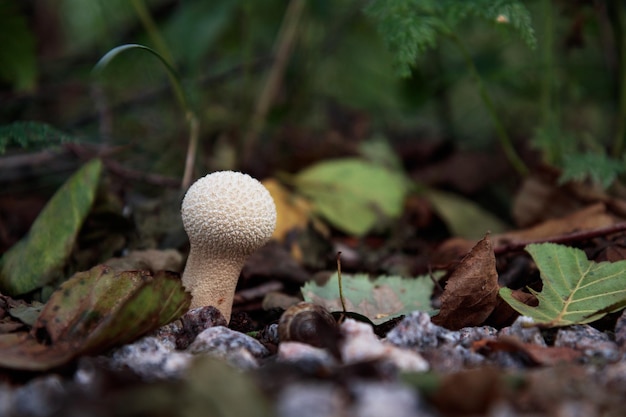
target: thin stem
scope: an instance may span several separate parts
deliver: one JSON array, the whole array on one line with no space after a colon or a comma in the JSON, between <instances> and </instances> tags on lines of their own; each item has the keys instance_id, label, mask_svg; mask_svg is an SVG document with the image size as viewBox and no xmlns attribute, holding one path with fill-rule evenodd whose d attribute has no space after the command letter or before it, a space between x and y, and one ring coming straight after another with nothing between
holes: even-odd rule
<instances>
[{"instance_id":1,"label":"thin stem","mask_svg":"<svg viewBox=\"0 0 626 417\"><path fill-rule=\"evenodd\" d=\"M556 121L557 117L556 110L554 106L554 86L556 78L554 72L555 69L553 52L554 36L554 27L552 5L552 0L542 0L543 32L541 71L542 75L541 80L541 104L542 126L545 135L556 135ZM559 139L554 136L546 148L542 150L545 161L550 164L555 164L563 155L563 145Z\"/></svg>"},{"instance_id":2,"label":"thin stem","mask_svg":"<svg viewBox=\"0 0 626 417\"><path fill-rule=\"evenodd\" d=\"M187 112L187 119L190 128L189 141L185 162L185 167L181 187L184 190L188 189L191 184L194 166L196 157L199 134L199 122L194 112Z\"/></svg>"},{"instance_id":3,"label":"thin stem","mask_svg":"<svg viewBox=\"0 0 626 417\"><path fill-rule=\"evenodd\" d=\"M451 38L459 48L470 72L474 78L479 90L481 98L493 122L498 138L507 158L513 167L520 175L525 176L528 174L528 169L513 147L512 142L504 127L502 122L497 114L495 106L491 97L488 92L471 56L463 43L455 34L450 34Z\"/></svg>"},{"instance_id":4,"label":"thin stem","mask_svg":"<svg viewBox=\"0 0 626 417\"><path fill-rule=\"evenodd\" d=\"M264 125L267 114L279 88L288 60L291 55L296 38L298 25L306 2L305 0L291 0L285 13L275 46L275 59L262 90L257 101L248 131L244 137L243 146L243 160L246 161L251 157L257 138Z\"/></svg>"},{"instance_id":5,"label":"thin stem","mask_svg":"<svg viewBox=\"0 0 626 417\"><path fill-rule=\"evenodd\" d=\"M189 140L185 163L185 167L181 184L183 190L188 188L191 182L197 149L199 134L199 121L196 114L190 106L182 86L180 77L175 69L164 57L154 50L143 45L135 44L125 44L112 49L100 59L94 67L93 72L97 74L101 73L114 57L127 50L138 49L148 52L157 58L165 67L172 88L181 108L184 111L189 128Z\"/></svg>"},{"instance_id":6,"label":"thin stem","mask_svg":"<svg viewBox=\"0 0 626 417\"><path fill-rule=\"evenodd\" d=\"M171 65L175 64L170 51L164 39L161 35L150 13L143 0L132 0L132 4L138 17L155 46L155 48Z\"/></svg>"},{"instance_id":7,"label":"thin stem","mask_svg":"<svg viewBox=\"0 0 626 417\"><path fill-rule=\"evenodd\" d=\"M343 313L346 314L347 310L345 305L345 301L343 293L342 279L341 270L341 260L340 262L341 251L337 252L337 270L338 278L339 294L340 300L342 307Z\"/></svg>"},{"instance_id":8,"label":"thin stem","mask_svg":"<svg viewBox=\"0 0 626 417\"><path fill-rule=\"evenodd\" d=\"M619 107L617 117L617 125L612 152L613 156L617 158L621 157L623 151L626 134L626 7L623 2L616 1L615 5L616 11L616 17L614 26L615 36L618 48L618 52L620 57L620 61L617 73L621 75L617 82L620 84L619 101Z\"/></svg>"}]
</instances>

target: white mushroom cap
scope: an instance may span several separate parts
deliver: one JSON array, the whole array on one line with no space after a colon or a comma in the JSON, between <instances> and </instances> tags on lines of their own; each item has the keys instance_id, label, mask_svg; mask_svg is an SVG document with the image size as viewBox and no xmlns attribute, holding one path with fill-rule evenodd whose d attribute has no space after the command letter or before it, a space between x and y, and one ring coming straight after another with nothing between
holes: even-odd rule
<instances>
[{"instance_id":1,"label":"white mushroom cap","mask_svg":"<svg viewBox=\"0 0 626 417\"><path fill-rule=\"evenodd\" d=\"M270 239L276 226L276 210L274 202L269 192L260 182L246 174L230 171L220 171L208 175L198 180L189 188L182 202L181 214L184 228L190 239L190 252L182 279L185 286L192 294L191 308L212 305L221 310L228 321L230 317L233 297L238 278L246 258Z\"/></svg>"}]
</instances>

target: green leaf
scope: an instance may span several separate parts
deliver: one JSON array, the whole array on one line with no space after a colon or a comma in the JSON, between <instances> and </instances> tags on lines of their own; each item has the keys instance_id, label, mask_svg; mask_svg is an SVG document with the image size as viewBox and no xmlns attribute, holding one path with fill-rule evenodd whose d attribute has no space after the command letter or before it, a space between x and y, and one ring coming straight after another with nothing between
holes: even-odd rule
<instances>
[{"instance_id":1,"label":"green leaf","mask_svg":"<svg viewBox=\"0 0 626 417\"><path fill-rule=\"evenodd\" d=\"M58 277L71 251L76 237L91 207L94 200L102 167L101 161L96 159L85 165L69 179L55 194L47 204L32 225L28 235L18 242L0 258L0 291L13 296L28 293L49 283Z\"/></svg>"},{"instance_id":2,"label":"green leaf","mask_svg":"<svg viewBox=\"0 0 626 417\"><path fill-rule=\"evenodd\" d=\"M29 90L35 87L37 76L36 38L28 26L27 20L20 11L18 4L21 2L6 0L1 0L0 6L0 80L6 81L12 84L15 89L19 91Z\"/></svg>"},{"instance_id":3,"label":"green leaf","mask_svg":"<svg viewBox=\"0 0 626 417\"><path fill-rule=\"evenodd\" d=\"M495 24L499 18L507 21L505 28L515 30L529 47L534 48L536 41L529 11L520 0L372 0L364 10L376 22L378 30L394 57L396 68L401 76L410 76L410 69L425 52L436 47L441 37L449 35L457 30L460 22L470 16L478 17Z\"/></svg>"},{"instance_id":4,"label":"green leaf","mask_svg":"<svg viewBox=\"0 0 626 417\"><path fill-rule=\"evenodd\" d=\"M31 333L0 335L0 367L36 371L46 370L66 363L82 354L96 354L116 345L130 342L141 336L166 324L183 314L189 307L191 295L185 291L177 274L160 270L152 276L146 271L115 271L100 264L88 271L78 273L64 283L55 291L39 316Z\"/></svg>"},{"instance_id":5,"label":"green leaf","mask_svg":"<svg viewBox=\"0 0 626 417\"><path fill-rule=\"evenodd\" d=\"M521 314L532 318L538 324L547 327L553 327L588 323L599 319L607 314L622 309L626 302L626 261L596 263L587 259L583 250L550 243L528 245L525 250L531 255L540 271L543 284L541 292L530 290L539 300L538 307L531 307L513 298L511 290L507 288L500 289L500 296L510 305Z\"/></svg>"},{"instance_id":6,"label":"green leaf","mask_svg":"<svg viewBox=\"0 0 626 417\"><path fill-rule=\"evenodd\" d=\"M16 147L32 150L37 150L61 144L73 140L72 137L57 129L45 123L32 121L20 121L6 125L0 126L0 154L5 153L7 148Z\"/></svg>"},{"instance_id":7,"label":"green leaf","mask_svg":"<svg viewBox=\"0 0 626 417\"><path fill-rule=\"evenodd\" d=\"M507 225L504 222L475 203L460 196L450 193L439 191L431 190L426 193L426 197L454 236L470 239L477 239L483 237L487 232L496 233L500 233L508 229Z\"/></svg>"},{"instance_id":8,"label":"green leaf","mask_svg":"<svg viewBox=\"0 0 626 417\"><path fill-rule=\"evenodd\" d=\"M559 181L560 185L571 180L580 181L584 180L588 178L605 189L609 188L618 175L623 174L626 170L626 163L622 160L614 159L603 153L586 152L588 153L577 153L565 155L563 162L563 170Z\"/></svg>"},{"instance_id":9,"label":"green leaf","mask_svg":"<svg viewBox=\"0 0 626 417\"><path fill-rule=\"evenodd\" d=\"M302 171L294 177L294 182L299 192L312 200L316 211L326 218L329 222L342 231L359 236L364 235L378 224L387 220L398 216L402 213L404 200L409 188L409 182L402 174L357 158L346 158L322 162Z\"/></svg>"},{"instance_id":10,"label":"green leaf","mask_svg":"<svg viewBox=\"0 0 626 417\"><path fill-rule=\"evenodd\" d=\"M394 317L407 314L416 310L427 311L431 314L435 313L430 304L430 300L434 285L433 280L427 276L421 276L414 278L404 278L397 276L381 276L372 280L365 274L342 274L342 287L347 311L359 313L367 317L375 324L380 324ZM336 272L324 286L319 286L314 282L307 282L302 288L302 293L305 300L321 305L332 311L338 311L342 310L339 294L338 277Z\"/></svg>"}]
</instances>

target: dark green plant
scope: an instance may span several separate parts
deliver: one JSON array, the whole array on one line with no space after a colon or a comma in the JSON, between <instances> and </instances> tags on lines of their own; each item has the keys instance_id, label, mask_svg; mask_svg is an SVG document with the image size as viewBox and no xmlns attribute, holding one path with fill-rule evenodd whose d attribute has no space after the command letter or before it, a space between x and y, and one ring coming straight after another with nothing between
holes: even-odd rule
<instances>
[{"instance_id":1,"label":"dark green plant","mask_svg":"<svg viewBox=\"0 0 626 417\"><path fill-rule=\"evenodd\" d=\"M446 40L456 45L463 58L479 89L481 98L491 117L501 144L511 164L521 174L526 174L528 170L524 163L515 150L511 140L497 111L495 105L475 64L470 53L458 32L460 24L469 17L476 17L503 28L515 31L529 47L535 48L536 42L529 11L519 0L476 0L472 1L458 0L374 0L364 9L376 22L380 33L394 56L396 67L400 75L406 76L410 75L410 69L416 65L418 59L428 50L437 47L440 41Z\"/></svg>"},{"instance_id":2,"label":"dark green plant","mask_svg":"<svg viewBox=\"0 0 626 417\"><path fill-rule=\"evenodd\" d=\"M45 123L30 121L21 121L6 125L0 126L0 155L4 154L6 150L14 147L36 151L41 149L53 147L74 140L73 137Z\"/></svg>"},{"instance_id":3,"label":"dark green plant","mask_svg":"<svg viewBox=\"0 0 626 417\"><path fill-rule=\"evenodd\" d=\"M606 31L612 33L618 59L616 75L618 88L616 117L613 138L607 146L603 146L601 141L586 132L571 132L567 131L562 120L561 106L557 99L563 88L563 82L558 80L556 73L559 64L556 59L555 40L557 33L554 5L551 0L540 0L543 39L541 46L541 122L533 138L533 143L541 152L545 162L563 169L559 182L590 180L594 184L606 189L611 186L614 180L626 172L626 165L623 154L624 140L626 133L626 5L622 2L610 2L606 4L610 27ZM560 64L566 72L571 72L566 65ZM585 33L585 26L580 31Z\"/></svg>"}]
</instances>

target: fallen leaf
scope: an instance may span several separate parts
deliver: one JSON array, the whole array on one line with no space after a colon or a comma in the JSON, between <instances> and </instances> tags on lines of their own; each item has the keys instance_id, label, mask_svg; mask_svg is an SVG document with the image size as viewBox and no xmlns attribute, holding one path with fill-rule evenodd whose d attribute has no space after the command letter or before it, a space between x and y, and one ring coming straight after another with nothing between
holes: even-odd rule
<instances>
[{"instance_id":1,"label":"fallen leaf","mask_svg":"<svg viewBox=\"0 0 626 417\"><path fill-rule=\"evenodd\" d=\"M58 276L72 249L76 237L93 203L102 168L102 164L100 160L95 159L84 166L70 178L66 182L55 194L47 204L32 225L28 235L15 245L0 258L0 291L12 296L21 295L42 287L50 282ZM23 260L37 260L27 263Z\"/></svg>"},{"instance_id":2,"label":"fallen leaf","mask_svg":"<svg viewBox=\"0 0 626 417\"><path fill-rule=\"evenodd\" d=\"M436 190L428 190L425 196L430 201L433 206L435 211L441 218L447 226L453 236L465 238L478 238L482 236L487 232L494 233L499 233L508 229L508 226L501 220L474 202L455 194Z\"/></svg>"},{"instance_id":3,"label":"fallen leaf","mask_svg":"<svg viewBox=\"0 0 626 417\"><path fill-rule=\"evenodd\" d=\"M312 211L311 203L304 198L291 192L276 180L272 178L262 181L262 183L270 193L275 203L277 214L276 227L272 237L282 242L288 233L295 229L305 230L311 217Z\"/></svg>"},{"instance_id":4,"label":"fallen leaf","mask_svg":"<svg viewBox=\"0 0 626 417\"><path fill-rule=\"evenodd\" d=\"M533 343L525 343L514 337L510 336L501 336L496 339L486 339L475 342L471 347L475 350L479 350L486 349L492 352L502 351L521 354L535 365L552 366L562 363L571 363L582 357L583 353L568 347L541 346Z\"/></svg>"},{"instance_id":5,"label":"fallen leaf","mask_svg":"<svg viewBox=\"0 0 626 417\"><path fill-rule=\"evenodd\" d=\"M306 169L297 174L293 179L294 184L299 192L311 199L315 210L337 228L352 235L361 236L387 220L397 217L402 213L404 200L409 188L409 183L406 177L400 172L394 171L358 158L346 158L321 162Z\"/></svg>"},{"instance_id":6,"label":"fallen leaf","mask_svg":"<svg viewBox=\"0 0 626 417\"><path fill-rule=\"evenodd\" d=\"M64 283L52 295L42 311L30 333L16 333L0 335L0 367L36 371L50 369L66 363L79 355L101 352L115 345L129 342L148 332L168 323L181 315L188 309L191 297L184 289L177 274L161 271L151 275L144 271L116 272L102 265L75 275Z\"/></svg>"},{"instance_id":7,"label":"fallen leaf","mask_svg":"<svg viewBox=\"0 0 626 417\"><path fill-rule=\"evenodd\" d=\"M536 296L539 304L534 308L514 298L509 288L501 288L500 295L503 299L521 314L532 318L536 324L548 327L554 327L593 322L611 312L619 311L626 306L626 261L597 263L589 260L582 250L552 243L527 245L526 250L533 258L540 272L543 285L541 292L529 289L532 294Z\"/></svg>"},{"instance_id":8,"label":"fallen leaf","mask_svg":"<svg viewBox=\"0 0 626 417\"><path fill-rule=\"evenodd\" d=\"M144 250L138 250L130 251L126 256L113 258L103 263L113 269L118 271L147 270L154 272L164 270L176 272L181 272L183 268L183 257L180 252L174 249L156 250L158 249L148 249Z\"/></svg>"},{"instance_id":9,"label":"fallen leaf","mask_svg":"<svg viewBox=\"0 0 626 417\"><path fill-rule=\"evenodd\" d=\"M607 207L602 203L598 203L583 208L559 219L550 219L532 227L525 229L509 232L499 235L493 237L494 245L497 246L514 244L518 242L526 242L541 239L559 237L573 232L589 230L595 229L612 225L616 223L616 218L608 212Z\"/></svg>"},{"instance_id":10,"label":"fallen leaf","mask_svg":"<svg viewBox=\"0 0 626 417\"><path fill-rule=\"evenodd\" d=\"M375 324L380 324L392 318L418 310L434 313L430 301L434 284L430 277L424 276L413 278L402 278L398 276L381 276L371 281L366 274L342 274L342 286L347 311L361 314L367 317ZM331 311L342 311L341 301L339 295L338 276L335 272L324 286L318 286L314 281L307 282L302 288L302 293L305 300L325 307Z\"/></svg>"},{"instance_id":11,"label":"fallen leaf","mask_svg":"<svg viewBox=\"0 0 626 417\"><path fill-rule=\"evenodd\" d=\"M456 330L465 327L481 325L497 305L498 288L498 275L496 270L495 257L490 239L486 236L474 246L452 273L446 284L444 291L441 297L441 308L439 314L432 318L433 323L449 329Z\"/></svg>"}]
</instances>

